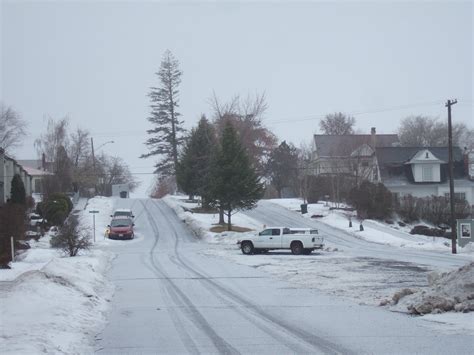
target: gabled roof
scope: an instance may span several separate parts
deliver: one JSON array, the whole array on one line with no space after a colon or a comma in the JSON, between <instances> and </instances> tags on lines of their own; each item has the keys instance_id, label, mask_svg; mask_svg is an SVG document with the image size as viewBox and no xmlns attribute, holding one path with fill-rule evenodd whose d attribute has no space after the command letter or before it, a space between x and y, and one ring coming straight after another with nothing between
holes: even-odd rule
<instances>
[{"instance_id":1,"label":"gabled roof","mask_svg":"<svg viewBox=\"0 0 474 355\"><path fill-rule=\"evenodd\" d=\"M447 162L449 158L449 153L447 147L381 147L376 149L376 154L377 160L379 165L394 164L403 164L409 161L419 152L424 150L428 150L441 161ZM454 161L463 161L463 155L462 150L458 147L453 147L453 157Z\"/></svg>"},{"instance_id":2,"label":"gabled roof","mask_svg":"<svg viewBox=\"0 0 474 355\"><path fill-rule=\"evenodd\" d=\"M43 163L41 159L19 159L21 160L17 160L19 164L25 167L33 168L34 169L43 170ZM45 167L47 171L48 171L52 170L53 164L52 162L45 162Z\"/></svg>"},{"instance_id":3,"label":"gabled roof","mask_svg":"<svg viewBox=\"0 0 474 355\"><path fill-rule=\"evenodd\" d=\"M338 135L320 135L316 134L314 137L314 142L319 156L326 157L338 157L348 156L359 147L365 144L373 148L372 145L372 136L368 134ZM398 135L394 134L376 134L376 148L383 147L390 147L399 142Z\"/></svg>"},{"instance_id":4,"label":"gabled roof","mask_svg":"<svg viewBox=\"0 0 474 355\"><path fill-rule=\"evenodd\" d=\"M23 166L24 169L29 175L34 176L38 176L53 175L53 174L47 171L37 169L29 167L30 166Z\"/></svg>"}]
</instances>

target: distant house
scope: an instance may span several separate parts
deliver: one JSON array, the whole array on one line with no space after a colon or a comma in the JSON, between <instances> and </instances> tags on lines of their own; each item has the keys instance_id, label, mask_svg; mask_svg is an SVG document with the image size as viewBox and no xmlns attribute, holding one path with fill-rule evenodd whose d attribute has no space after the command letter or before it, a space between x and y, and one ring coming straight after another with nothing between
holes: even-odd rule
<instances>
[{"instance_id":1,"label":"distant house","mask_svg":"<svg viewBox=\"0 0 474 355\"><path fill-rule=\"evenodd\" d=\"M312 173L315 175L349 175L361 180L378 181L379 179L375 153L380 147L391 147L395 145L399 145L399 140L397 134L376 134L376 129L372 127L370 135L366 134L336 135L314 135L312 150Z\"/></svg>"},{"instance_id":2,"label":"distant house","mask_svg":"<svg viewBox=\"0 0 474 355\"><path fill-rule=\"evenodd\" d=\"M449 178L448 165L449 153L447 147L382 147L377 149L375 153L381 181L391 191L399 197L409 194L416 197L425 197L433 195L449 197ZM463 151L458 147L453 147L454 185L455 197L459 199L465 199L470 205L474 205L474 154Z\"/></svg>"},{"instance_id":3,"label":"distant house","mask_svg":"<svg viewBox=\"0 0 474 355\"><path fill-rule=\"evenodd\" d=\"M3 149L0 147L0 206L6 203L11 197L10 195L11 191L11 183L14 175L18 174L21 178L23 182L25 189L26 195L29 196L32 194L32 177L24 167L19 164L16 160L6 155Z\"/></svg>"},{"instance_id":4,"label":"distant house","mask_svg":"<svg viewBox=\"0 0 474 355\"><path fill-rule=\"evenodd\" d=\"M44 177L49 175L53 175L54 163L46 161L44 153L42 159L18 160L18 163L23 166L26 171L32 176L32 192L39 194L43 193L43 181Z\"/></svg>"}]
</instances>

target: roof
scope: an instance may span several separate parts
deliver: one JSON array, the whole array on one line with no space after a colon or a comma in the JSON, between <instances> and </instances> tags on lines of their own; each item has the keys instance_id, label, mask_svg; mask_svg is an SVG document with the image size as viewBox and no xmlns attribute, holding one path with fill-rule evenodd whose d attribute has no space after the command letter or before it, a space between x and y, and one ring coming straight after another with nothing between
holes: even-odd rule
<instances>
[{"instance_id":1,"label":"roof","mask_svg":"<svg viewBox=\"0 0 474 355\"><path fill-rule=\"evenodd\" d=\"M335 135L320 135L316 134L314 137L314 142L319 156L333 157L340 156L348 156L359 147L365 144L373 148L372 145L372 135L368 134ZM376 141L375 145L377 149L380 147L390 147L399 142L398 134L376 134Z\"/></svg>"},{"instance_id":2,"label":"roof","mask_svg":"<svg viewBox=\"0 0 474 355\"><path fill-rule=\"evenodd\" d=\"M34 169L43 170L43 164L41 159L22 159L16 161L21 165L25 167L33 168ZM52 167L53 163L51 162L45 162L46 168L46 170L52 170Z\"/></svg>"},{"instance_id":3,"label":"roof","mask_svg":"<svg viewBox=\"0 0 474 355\"><path fill-rule=\"evenodd\" d=\"M409 161L420 151L424 150L428 150L439 159L446 162L449 160L449 156L448 147L381 147L376 149L376 155L379 165L391 164L389 165L397 164L401 164L405 163ZM458 147L453 147L453 157L455 161L463 161L463 155L462 150Z\"/></svg>"},{"instance_id":4,"label":"roof","mask_svg":"<svg viewBox=\"0 0 474 355\"><path fill-rule=\"evenodd\" d=\"M38 176L53 175L53 174L47 171L37 169L29 167L30 166L23 166L24 169L29 175L34 176Z\"/></svg>"}]
</instances>

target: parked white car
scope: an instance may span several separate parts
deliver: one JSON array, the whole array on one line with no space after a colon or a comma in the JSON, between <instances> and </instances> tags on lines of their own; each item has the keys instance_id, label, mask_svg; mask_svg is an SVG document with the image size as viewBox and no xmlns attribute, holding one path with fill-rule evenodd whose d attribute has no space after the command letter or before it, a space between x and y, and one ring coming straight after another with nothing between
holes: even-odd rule
<instances>
[{"instance_id":1,"label":"parked white car","mask_svg":"<svg viewBox=\"0 0 474 355\"><path fill-rule=\"evenodd\" d=\"M290 249L292 253L296 255L303 254L309 254L316 249L322 249L324 246L324 238L320 236L317 229L305 228L270 227L269 227L261 231L258 235L247 237L239 242L243 254L252 254L266 252L270 250L283 249Z\"/></svg>"},{"instance_id":2,"label":"parked white car","mask_svg":"<svg viewBox=\"0 0 474 355\"><path fill-rule=\"evenodd\" d=\"M28 216L29 221L29 225L32 227L36 227L41 225L47 221L44 219L39 215L35 213L30 213Z\"/></svg>"},{"instance_id":3,"label":"parked white car","mask_svg":"<svg viewBox=\"0 0 474 355\"><path fill-rule=\"evenodd\" d=\"M129 218L129 219L133 220L135 216L134 217L133 213L131 209L116 209L112 215L110 217L114 218L121 217Z\"/></svg>"}]
</instances>

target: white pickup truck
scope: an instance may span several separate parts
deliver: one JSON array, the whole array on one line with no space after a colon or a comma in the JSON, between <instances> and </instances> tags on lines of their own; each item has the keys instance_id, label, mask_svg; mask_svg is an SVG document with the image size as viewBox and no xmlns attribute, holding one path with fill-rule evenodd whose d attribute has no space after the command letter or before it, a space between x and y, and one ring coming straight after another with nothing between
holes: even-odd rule
<instances>
[{"instance_id":1,"label":"white pickup truck","mask_svg":"<svg viewBox=\"0 0 474 355\"><path fill-rule=\"evenodd\" d=\"M243 254L255 254L277 249L290 249L292 253L296 255L303 254L309 254L316 249L322 249L324 246L324 238L320 236L317 229L306 228L268 227L261 231L258 235L247 237L239 242Z\"/></svg>"}]
</instances>

